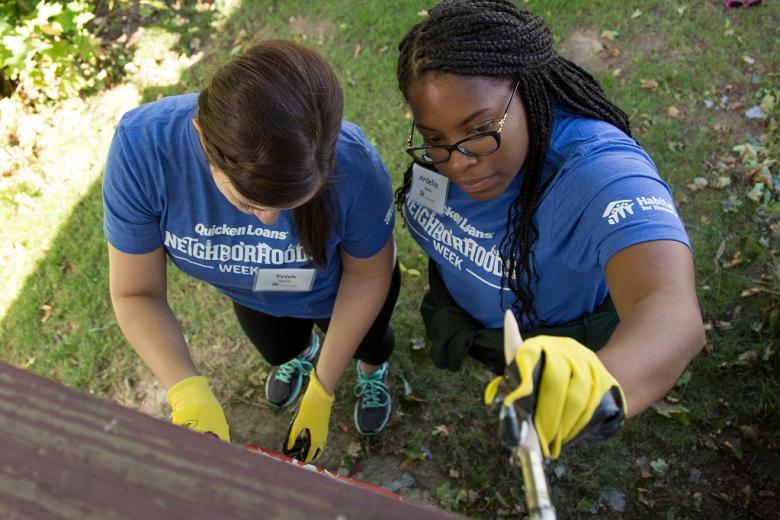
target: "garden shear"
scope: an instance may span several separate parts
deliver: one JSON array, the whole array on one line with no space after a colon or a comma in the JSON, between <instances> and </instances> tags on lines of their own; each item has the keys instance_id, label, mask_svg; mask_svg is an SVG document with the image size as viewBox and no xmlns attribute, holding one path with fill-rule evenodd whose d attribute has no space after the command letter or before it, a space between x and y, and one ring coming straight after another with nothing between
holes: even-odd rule
<instances>
[{"instance_id":1,"label":"garden shear","mask_svg":"<svg viewBox=\"0 0 780 520\"><path fill-rule=\"evenodd\" d=\"M502 447L509 451L511 465L521 467L528 511L531 520L554 520L556 516L555 509L551 501L543 464L544 459L537 433L533 423L533 415L516 402L509 406L504 404L504 398L519 385L518 370L512 367L516 353L523 341L520 333L518 324L513 314L507 310L504 321L504 351L507 370L497 389L493 390L494 396L492 403L500 404L499 417L499 434ZM537 380L540 374L534 374Z\"/></svg>"}]
</instances>

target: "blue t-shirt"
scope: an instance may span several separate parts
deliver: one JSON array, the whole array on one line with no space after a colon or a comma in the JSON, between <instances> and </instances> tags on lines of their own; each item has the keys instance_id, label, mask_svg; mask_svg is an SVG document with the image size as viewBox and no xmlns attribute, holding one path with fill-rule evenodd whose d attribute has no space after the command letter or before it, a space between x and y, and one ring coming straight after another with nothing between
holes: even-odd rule
<instances>
[{"instance_id":1,"label":"blue t-shirt","mask_svg":"<svg viewBox=\"0 0 780 520\"><path fill-rule=\"evenodd\" d=\"M379 156L356 125L343 121L337 147L334 199L335 213L326 249L327 268L316 266L304 252L294 229L293 210L283 210L274 225L266 226L253 215L245 214L228 202L216 186L192 122L197 110L197 93L170 97L133 109L123 116L111 144L103 181L104 232L111 245L122 252L133 254L148 253L163 245L171 261L189 275L209 283L240 304L271 315L317 319L331 316L342 269L340 249L353 257L366 258L378 253L391 236L394 222L392 188L389 175ZM311 290L303 292L253 291L258 270L281 268L317 269Z\"/></svg>"},{"instance_id":2,"label":"blue t-shirt","mask_svg":"<svg viewBox=\"0 0 780 520\"><path fill-rule=\"evenodd\" d=\"M553 172L558 172L543 194L535 215L539 236L534 248L536 270L539 280L532 284L535 309L544 323L551 325L566 323L594 310L604 301L608 293L604 267L612 256L626 247L651 240L675 240L690 246L688 236L676 211L670 188L659 176L652 160L636 142L611 124L556 110L550 146L542 179L549 179ZM439 214L407 198L405 213L411 234L435 263L444 283L458 305L489 329L503 327L503 309L510 308L516 297L509 288L501 289L502 264L499 255L500 244L505 233L508 208L519 192L522 170L502 195L490 201L477 202L451 182L444 212ZM525 322L524 329L538 324Z\"/></svg>"}]
</instances>

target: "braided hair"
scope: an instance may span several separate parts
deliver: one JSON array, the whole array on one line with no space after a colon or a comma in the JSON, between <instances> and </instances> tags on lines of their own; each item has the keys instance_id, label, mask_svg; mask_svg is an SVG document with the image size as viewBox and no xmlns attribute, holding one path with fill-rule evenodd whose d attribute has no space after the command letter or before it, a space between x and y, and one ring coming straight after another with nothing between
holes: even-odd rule
<instances>
[{"instance_id":1,"label":"braided hair","mask_svg":"<svg viewBox=\"0 0 780 520\"><path fill-rule=\"evenodd\" d=\"M534 263L533 247L538 238L538 230L533 217L542 193L551 180L541 181L546 156L549 148L553 122L553 108L559 107L576 114L609 122L630 136L629 117L619 108L609 101L597 81L588 72L554 52L551 32L540 18L527 11L519 9L508 0L446 0L430 9L427 18L410 29L399 45L397 76L399 88L408 102L411 84L431 74L444 73L466 76L482 76L495 79L508 79L518 82L518 91L526 111L529 133L528 152L523 166L524 171L519 192L508 209L506 231L500 245L502 268L501 289L508 287L516 297L511 310L533 324L541 321L535 309L531 283L538 279ZM395 202L402 216L405 197L411 183L411 163L404 174L403 185L395 192Z\"/></svg>"}]
</instances>

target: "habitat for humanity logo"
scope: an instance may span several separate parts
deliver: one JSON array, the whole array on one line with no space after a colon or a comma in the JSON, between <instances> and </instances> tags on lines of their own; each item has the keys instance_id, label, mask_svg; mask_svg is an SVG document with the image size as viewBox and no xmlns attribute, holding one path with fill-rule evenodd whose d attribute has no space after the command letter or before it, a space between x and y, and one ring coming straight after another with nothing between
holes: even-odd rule
<instances>
[{"instance_id":1,"label":"habitat for humanity logo","mask_svg":"<svg viewBox=\"0 0 780 520\"><path fill-rule=\"evenodd\" d=\"M619 223L621 219L625 219L627 215L633 215L633 202L630 198L625 200L619 200L610 202L603 213L602 217L607 218L610 225L613 225Z\"/></svg>"},{"instance_id":2,"label":"habitat for humanity logo","mask_svg":"<svg viewBox=\"0 0 780 520\"><path fill-rule=\"evenodd\" d=\"M636 203L642 211L663 211L676 216L677 214L672 203L668 200L655 196L644 197L640 196L633 199L616 200L609 203L606 208L602 216L603 218L607 218L609 224L614 225L634 214L634 204Z\"/></svg>"}]
</instances>

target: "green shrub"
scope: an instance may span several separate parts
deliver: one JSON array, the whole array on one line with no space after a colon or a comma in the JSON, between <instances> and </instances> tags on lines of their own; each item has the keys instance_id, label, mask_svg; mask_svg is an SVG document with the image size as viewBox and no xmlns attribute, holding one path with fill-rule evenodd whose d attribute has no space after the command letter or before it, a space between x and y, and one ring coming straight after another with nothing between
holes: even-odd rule
<instances>
[{"instance_id":1,"label":"green shrub","mask_svg":"<svg viewBox=\"0 0 780 520\"><path fill-rule=\"evenodd\" d=\"M94 16L88 3L82 1L58 2L41 1L36 4L28 0L11 0L0 4L0 73L4 78L3 85L6 90L13 90L32 104L49 102L101 87L106 73L98 70L99 42L85 26Z\"/></svg>"}]
</instances>

